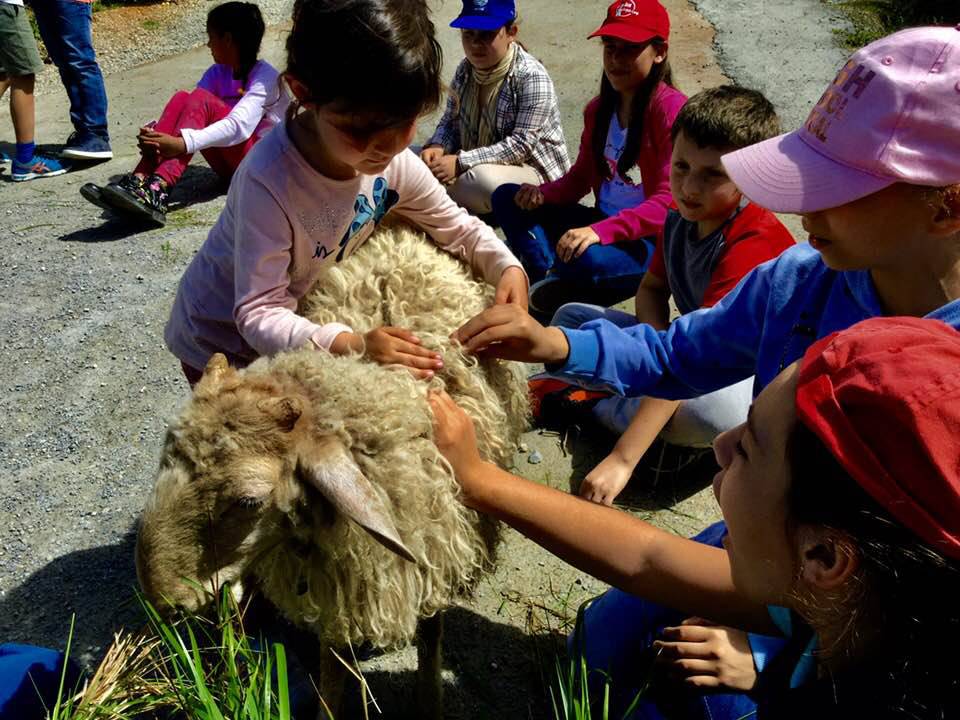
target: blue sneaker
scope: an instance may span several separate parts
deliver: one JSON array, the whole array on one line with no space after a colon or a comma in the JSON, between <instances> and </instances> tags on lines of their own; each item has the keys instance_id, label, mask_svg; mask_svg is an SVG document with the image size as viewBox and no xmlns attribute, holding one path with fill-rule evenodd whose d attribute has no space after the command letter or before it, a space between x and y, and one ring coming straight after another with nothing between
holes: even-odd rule
<instances>
[{"instance_id":1,"label":"blue sneaker","mask_svg":"<svg viewBox=\"0 0 960 720\"><path fill-rule=\"evenodd\" d=\"M12 165L12 172L11 176L13 181L18 182L47 177L51 177L67 173L68 167L51 158L37 154L27 163L21 163L14 159Z\"/></svg>"},{"instance_id":2,"label":"blue sneaker","mask_svg":"<svg viewBox=\"0 0 960 720\"><path fill-rule=\"evenodd\" d=\"M62 157L79 160L93 161L97 160L102 161L113 159L113 154L109 142L103 138L93 136L83 137L75 132L70 135L64 148L60 153Z\"/></svg>"},{"instance_id":3,"label":"blue sneaker","mask_svg":"<svg viewBox=\"0 0 960 720\"><path fill-rule=\"evenodd\" d=\"M4 152L0 150L0 166L4 166L10 164L12 161L11 157Z\"/></svg>"}]
</instances>

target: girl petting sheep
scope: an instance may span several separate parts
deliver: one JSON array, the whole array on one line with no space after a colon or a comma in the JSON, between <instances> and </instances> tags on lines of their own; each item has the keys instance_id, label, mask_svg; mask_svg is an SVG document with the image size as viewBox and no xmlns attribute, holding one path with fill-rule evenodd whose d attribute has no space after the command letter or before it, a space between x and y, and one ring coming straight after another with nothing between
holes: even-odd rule
<instances>
[{"instance_id":1,"label":"girl petting sheep","mask_svg":"<svg viewBox=\"0 0 960 720\"><path fill-rule=\"evenodd\" d=\"M207 43L215 64L206 70L193 91L179 91L169 100L157 122L139 129L138 142L142 157L133 171L103 188L89 182L79 189L84 198L101 207L160 224L165 224L170 191L186 169L194 153L200 151L217 175L228 181L256 142L282 119L289 102L275 67L258 57L265 26L258 6L248 2L228 2L212 8L207 17Z\"/></svg>"},{"instance_id":2,"label":"girl petting sheep","mask_svg":"<svg viewBox=\"0 0 960 720\"><path fill-rule=\"evenodd\" d=\"M604 47L600 95L589 103L584 112L584 129L576 162L562 178L543 184L503 185L493 194L493 210L511 248L521 259L533 282L529 304L547 319L565 302L582 301L608 305L633 296L652 257L654 237L663 226L671 200L669 173L672 148L671 127L686 97L674 88L667 55L670 23L666 10L657 0L614 0L603 23L590 37L600 36ZM596 196L596 207L581 206L578 201L592 190Z\"/></svg>"},{"instance_id":3,"label":"girl petting sheep","mask_svg":"<svg viewBox=\"0 0 960 720\"><path fill-rule=\"evenodd\" d=\"M553 82L544 67L517 42L518 18L514 0L464 0L462 12L450 25L460 30L465 57L455 72L445 113L420 155L436 177L445 184L454 200L472 212L486 214L491 212L491 193L503 183L539 183L558 179L570 166Z\"/></svg>"},{"instance_id":4,"label":"girl petting sheep","mask_svg":"<svg viewBox=\"0 0 960 720\"><path fill-rule=\"evenodd\" d=\"M347 261L389 211L421 227L445 250L465 260L496 289L495 302L526 305L527 279L519 263L488 226L457 206L419 158L408 150L417 117L439 105L441 54L425 0L297 0L288 41L285 79L295 99L285 121L259 143L233 179L224 211L182 278L164 336L168 347L180 359L188 381L195 383L212 354L222 352L233 365L244 366L258 356L307 345L337 354L362 352L378 363L403 365L418 377L428 379L443 365L439 353L422 347L420 339L404 328L382 326L362 334L343 323L316 324L296 314L298 302L330 264ZM351 72L331 72L329 68L348 66Z\"/></svg>"},{"instance_id":5,"label":"girl petting sheep","mask_svg":"<svg viewBox=\"0 0 960 720\"><path fill-rule=\"evenodd\" d=\"M760 392L744 425L719 435L714 446L720 469L712 485L730 532L722 549L686 540L617 511L517 477L479 459L469 418L445 395L433 396L436 444L454 468L468 505L501 519L576 566L630 592L714 621L785 637L785 645L754 684L758 718L952 718L960 700L960 681L952 664L943 660L940 649L960 643L960 443L960 382L960 333L938 320L877 317L819 341ZM709 646L675 635L657 644L666 659L683 658L677 669L708 687L718 663ZM645 707L631 717L660 717ZM638 682L640 678L623 676L613 682Z\"/></svg>"}]
</instances>

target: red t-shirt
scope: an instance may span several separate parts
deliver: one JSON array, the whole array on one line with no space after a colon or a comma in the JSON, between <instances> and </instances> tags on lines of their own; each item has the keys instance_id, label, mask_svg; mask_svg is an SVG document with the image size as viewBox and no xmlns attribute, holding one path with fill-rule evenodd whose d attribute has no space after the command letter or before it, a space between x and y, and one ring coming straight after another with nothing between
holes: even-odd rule
<instances>
[{"instance_id":1,"label":"red t-shirt","mask_svg":"<svg viewBox=\"0 0 960 720\"><path fill-rule=\"evenodd\" d=\"M787 229L773 213L752 203L747 203L730 221L703 240L715 244L717 251L711 261L712 268L699 307L710 307L718 302L748 273L759 264L776 257L782 252L795 244L795 240ZM647 272L661 279L670 287L664 251L664 234L672 231L671 238L676 238L686 230L696 237L694 224L684 220L673 205L668 215L667 222L657 237L656 247Z\"/></svg>"}]
</instances>

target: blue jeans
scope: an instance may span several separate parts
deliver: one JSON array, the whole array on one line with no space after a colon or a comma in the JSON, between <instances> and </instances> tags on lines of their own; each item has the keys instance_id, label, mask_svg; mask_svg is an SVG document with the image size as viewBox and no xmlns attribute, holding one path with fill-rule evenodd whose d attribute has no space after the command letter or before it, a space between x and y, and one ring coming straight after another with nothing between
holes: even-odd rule
<instances>
[{"instance_id":1,"label":"blue jeans","mask_svg":"<svg viewBox=\"0 0 960 720\"><path fill-rule=\"evenodd\" d=\"M34 11L41 37L59 73L70 102L70 118L80 141L93 137L109 142L107 119L107 99L102 74L96 59L91 33L92 13L91 4L70 0L32 0L31 5Z\"/></svg>"},{"instance_id":2,"label":"blue jeans","mask_svg":"<svg viewBox=\"0 0 960 720\"><path fill-rule=\"evenodd\" d=\"M588 606L583 616L583 654L588 668L608 671L611 678L611 718L620 718L646 680L637 676L637 668L644 666L644 654L665 627L678 625L687 617L682 613L653 603L619 590L611 589ZM713 693L679 692L673 697L660 699L669 702L669 715L665 713L665 705L645 697L630 716L630 720L662 720L667 717L682 717L688 720L735 720L756 712L756 704L748 695L739 692ZM727 527L719 521L692 539L719 548ZM763 653L783 643L781 639L750 635L758 668L762 669L766 657L757 657L758 647Z\"/></svg>"},{"instance_id":3,"label":"blue jeans","mask_svg":"<svg viewBox=\"0 0 960 720\"><path fill-rule=\"evenodd\" d=\"M519 185L506 183L493 192L491 203L494 215L504 232L508 246L521 261L532 283L542 280L548 272L569 281L584 292L569 300L595 301L603 305L610 305L633 296L649 264L653 249L652 241L645 238L607 245L596 244L589 247L580 257L568 262L558 261L555 249L558 240L569 229L591 225L607 217L601 210L581 205L545 205L533 211L521 210L513 201Z\"/></svg>"}]
</instances>

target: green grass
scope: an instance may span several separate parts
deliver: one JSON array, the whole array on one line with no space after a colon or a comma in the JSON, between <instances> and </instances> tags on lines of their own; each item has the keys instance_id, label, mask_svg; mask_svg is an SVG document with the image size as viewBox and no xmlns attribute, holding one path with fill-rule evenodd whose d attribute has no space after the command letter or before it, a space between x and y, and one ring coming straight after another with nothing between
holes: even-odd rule
<instances>
[{"instance_id":1,"label":"green grass","mask_svg":"<svg viewBox=\"0 0 960 720\"><path fill-rule=\"evenodd\" d=\"M224 589L214 617L191 616L170 621L161 616L153 606L140 599L148 621L145 632L138 635L118 635L94 676L82 689L65 689L62 676L57 702L47 714L48 720L132 720L146 713L200 720L291 720L286 654L282 644L253 643L244 631L242 611L236 604L228 587ZM74 627L72 622L66 651L68 656Z\"/></svg>"},{"instance_id":2,"label":"green grass","mask_svg":"<svg viewBox=\"0 0 960 720\"><path fill-rule=\"evenodd\" d=\"M902 28L919 25L942 24L952 25L960 23L960 2L956 0L822 0L842 9L849 19L853 28L835 31L844 45L851 48L858 48Z\"/></svg>"}]
</instances>

